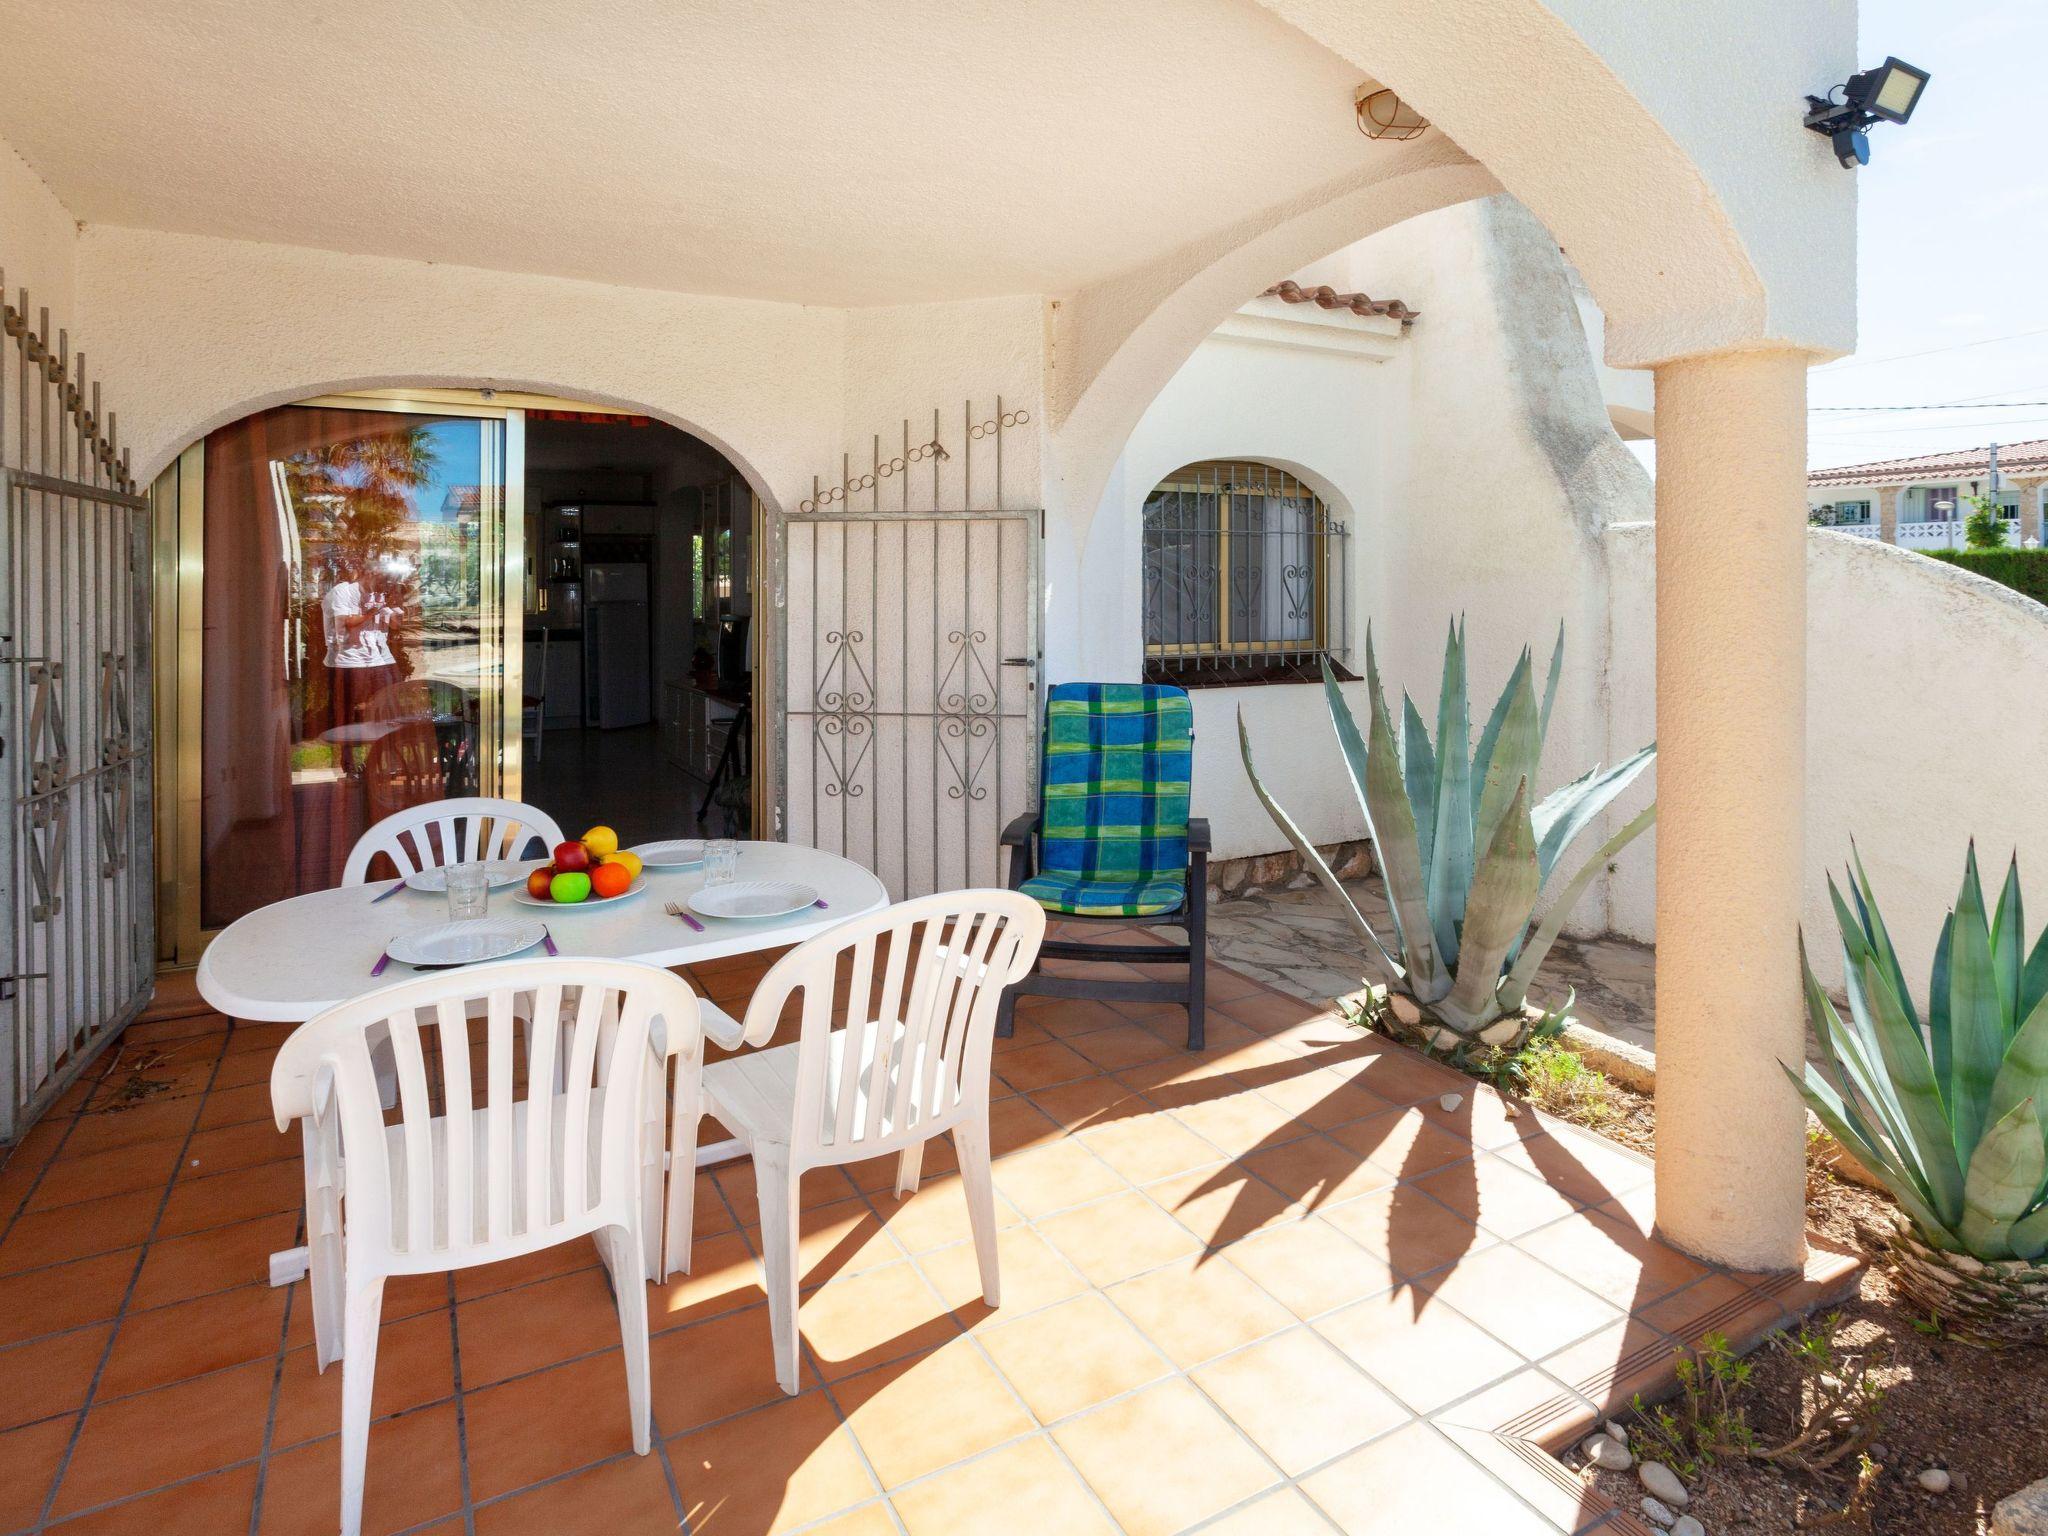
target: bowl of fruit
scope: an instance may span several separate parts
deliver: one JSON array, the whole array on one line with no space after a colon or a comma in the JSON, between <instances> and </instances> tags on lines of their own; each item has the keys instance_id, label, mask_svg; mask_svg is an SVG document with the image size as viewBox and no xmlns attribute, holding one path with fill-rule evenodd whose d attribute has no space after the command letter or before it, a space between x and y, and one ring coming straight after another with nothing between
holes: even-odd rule
<instances>
[{"instance_id":1,"label":"bowl of fruit","mask_svg":"<svg viewBox=\"0 0 2048 1536\"><path fill-rule=\"evenodd\" d=\"M556 845L547 864L528 873L524 887L515 893L515 901L529 905L552 907L591 907L607 905L641 894L644 889L641 860L635 853L620 848L616 832L602 824L586 831L581 838Z\"/></svg>"}]
</instances>

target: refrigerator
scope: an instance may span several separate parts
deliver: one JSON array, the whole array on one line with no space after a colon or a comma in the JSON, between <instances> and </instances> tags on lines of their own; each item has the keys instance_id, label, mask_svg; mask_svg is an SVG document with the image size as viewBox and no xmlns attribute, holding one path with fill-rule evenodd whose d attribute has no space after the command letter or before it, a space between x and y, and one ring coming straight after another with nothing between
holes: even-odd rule
<instances>
[{"instance_id":1,"label":"refrigerator","mask_svg":"<svg viewBox=\"0 0 2048 1536\"><path fill-rule=\"evenodd\" d=\"M601 563L585 565L582 596L585 724L608 730L646 724L653 720L648 566L641 563Z\"/></svg>"}]
</instances>

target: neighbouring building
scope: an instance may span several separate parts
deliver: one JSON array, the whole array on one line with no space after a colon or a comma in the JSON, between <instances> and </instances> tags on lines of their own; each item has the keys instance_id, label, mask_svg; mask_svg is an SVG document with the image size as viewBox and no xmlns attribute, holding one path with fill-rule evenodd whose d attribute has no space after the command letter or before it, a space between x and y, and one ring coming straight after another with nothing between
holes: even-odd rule
<instances>
[{"instance_id":1,"label":"neighbouring building","mask_svg":"<svg viewBox=\"0 0 2048 1536\"><path fill-rule=\"evenodd\" d=\"M1911 548L1949 548L1962 546L1961 524L1973 510L1972 497L1994 496L2001 510L2008 545L2038 548L2042 542L2044 497L2048 497L2048 438L1836 467L1813 472L1808 478L1808 512L1812 522L1857 537L1877 539Z\"/></svg>"}]
</instances>

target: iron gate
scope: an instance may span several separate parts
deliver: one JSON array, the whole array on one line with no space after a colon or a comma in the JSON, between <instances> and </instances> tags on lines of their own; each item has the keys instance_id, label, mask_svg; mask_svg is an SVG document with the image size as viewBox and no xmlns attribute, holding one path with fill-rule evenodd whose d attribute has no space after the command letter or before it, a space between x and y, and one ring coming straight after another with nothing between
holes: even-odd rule
<instances>
[{"instance_id":1,"label":"iron gate","mask_svg":"<svg viewBox=\"0 0 2048 1536\"><path fill-rule=\"evenodd\" d=\"M0 1141L15 1140L144 1005L153 987L155 946L151 795L149 501L137 492L111 418L61 330L53 343L47 308L31 328L25 291L17 304L2 304L10 366L0 366L0 699L0 938L6 970L0 978Z\"/></svg>"},{"instance_id":2,"label":"iron gate","mask_svg":"<svg viewBox=\"0 0 2048 1536\"><path fill-rule=\"evenodd\" d=\"M877 439L871 466L857 474L844 462L837 486L816 485L796 516L771 521L771 605L777 640L774 652L774 832L790 841L840 853L874 872L897 901L939 890L1003 884L1000 832L1007 820L1037 804L1041 514L1004 508L1005 434L1031 419L998 403L987 420L968 403L954 451L944 448L936 411L929 439L915 444L906 420L901 452L886 459Z\"/></svg>"}]
</instances>

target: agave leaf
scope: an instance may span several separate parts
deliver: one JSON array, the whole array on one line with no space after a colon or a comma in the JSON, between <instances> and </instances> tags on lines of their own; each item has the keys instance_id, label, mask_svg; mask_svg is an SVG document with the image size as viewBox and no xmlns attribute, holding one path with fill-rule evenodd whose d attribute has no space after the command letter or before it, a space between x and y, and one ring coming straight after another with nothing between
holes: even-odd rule
<instances>
[{"instance_id":1,"label":"agave leaf","mask_svg":"<svg viewBox=\"0 0 2048 1536\"><path fill-rule=\"evenodd\" d=\"M2048 1101L2048 999L2043 999L2015 1033L2007 1049L1993 1087L1988 1113L1994 1121L2001 1118L2023 1099L2033 1098L2038 1104Z\"/></svg>"},{"instance_id":2,"label":"agave leaf","mask_svg":"<svg viewBox=\"0 0 2048 1536\"><path fill-rule=\"evenodd\" d=\"M1954 940L1950 956L1951 1113L1957 1157L1967 1161L1986 1129L1991 1092L2007 1042L1973 844L1966 860L1966 873L1954 917Z\"/></svg>"},{"instance_id":3,"label":"agave leaf","mask_svg":"<svg viewBox=\"0 0 2048 1536\"><path fill-rule=\"evenodd\" d=\"M1654 742L1617 765L1604 770L1598 767L1550 794L1536 808L1531 818L1539 844L1539 865L1543 879L1547 881L1565 849L1584 827L1596 819L1654 759L1656 750Z\"/></svg>"},{"instance_id":4,"label":"agave leaf","mask_svg":"<svg viewBox=\"0 0 2048 1536\"><path fill-rule=\"evenodd\" d=\"M1326 655L1321 661L1326 704L1370 839L1377 850L1381 842L1366 791L1368 750ZM1389 914L1394 929L1395 947L1408 971L1415 968L1399 906L1389 899ZM1382 696L1370 623L1366 634L1366 672L1369 698L1376 701Z\"/></svg>"},{"instance_id":5,"label":"agave leaf","mask_svg":"<svg viewBox=\"0 0 2048 1536\"><path fill-rule=\"evenodd\" d=\"M1921 1191L1901 1167L1883 1140L1867 1131L1854 1107L1845 1102L1829 1083L1810 1070L1803 1076L1781 1062L1781 1068L1825 1127L1874 1175L1880 1179L1927 1239L1936 1246L1953 1251L1963 1246L1951 1228L1941 1222L1925 1201Z\"/></svg>"},{"instance_id":6,"label":"agave leaf","mask_svg":"<svg viewBox=\"0 0 2048 1536\"><path fill-rule=\"evenodd\" d=\"M1860 1048L1855 1059L1864 1066L1867 1083L1859 1082L1857 1089L1902 1128L1906 1119L1889 1074L1874 1067L1886 1059L1886 1049L1879 1039L1873 1004L1866 995L1865 967L1878 959L1868 937L1870 925L1851 913L1831 875L1826 883L1841 933L1846 987L1852 1005L1847 1032ZM1919 1144L1901 1131L1901 1140L1907 1143L1902 1153L1912 1165L1918 1166ZM1889 998L1911 1023L1911 1005L1894 990ZM1947 1116L1948 1102L1937 1074L1933 1085ZM1942 1142L1949 1145L1953 1139L1944 1128ZM1916 1026L1916 1044L1925 1049ZM1946 1202L1943 1209L1953 1213L1953 1202Z\"/></svg>"},{"instance_id":7,"label":"agave leaf","mask_svg":"<svg viewBox=\"0 0 2048 1536\"><path fill-rule=\"evenodd\" d=\"M1437 771L1432 818L1436 834L1425 865L1428 871L1427 903L1443 967L1453 970L1457 963L1468 896L1474 880L1474 846L1469 783L1470 752L1465 653L1462 635L1454 623L1448 635L1440 692L1436 739Z\"/></svg>"},{"instance_id":8,"label":"agave leaf","mask_svg":"<svg viewBox=\"0 0 2048 1536\"><path fill-rule=\"evenodd\" d=\"M2015 1257L2031 1262L2040 1259L2044 1253L2048 1253L2048 1205L2043 1205L2014 1223L2009 1232L2009 1241Z\"/></svg>"},{"instance_id":9,"label":"agave leaf","mask_svg":"<svg viewBox=\"0 0 2048 1536\"><path fill-rule=\"evenodd\" d=\"M1426 903L1426 884L1419 857L1413 811L1407 799L1384 698L1377 685L1377 667L1368 636L1371 716L1368 741L1358 751L1357 728L1325 661L1325 691L1332 704L1332 714L1366 812L1391 910L1395 915L1411 989L1419 1002L1433 1002L1448 990L1449 980L1438 959Z\"/></svg>"},{"instance_id":10,"label":"agave leaf","mask_svg":"<svg viewBox=\"0 0 2048 1536\"><path fill-rule=\"evenodd\" d=\"M1404 691L1401 748L1401 757L1405 789L1417 820L1418 851L1426 869L1431 859L1436 821L1437 760L1424 724L1410 696Z\"/></svg>"},{"instance_id":11,"label":"agave leaf","mask_svg":"<svg viewBox=\"0 0 2048 1536\"><path fill-rule=\"evenodd\" d=\"M1924 1175L1936 1210L1948 1217L1957 1210L1964 1194L1963 1155L1958 1153L1924 1045L1873 954L1866 948L1860 964L1848 976L1851 1006L1877 1043L1883 1067L1877 1083L1891 1092L1911 1143L1899 1150L1910 1154Z\"/></svg>"},{"instance_id":12,"label":"agave leaf","mask_svg":"<svg viewBox=\"0 0 2048 1536\"><path fill-rule=\"evenodd\" d=\"M1952 954L1954 930L1954 915L1952 911L1946 915L1933 956L1927 1016L1927 1036L1937 1081L1941 1085L1945 1099L1952 1098L1953 1039L1950 1023Z\"/></svg>"},{"instance_id":13,"label":"agave leaf","mask_svg":"<svg viewBox=\"0 0 2048 1536\"><path fill-rule=\"evenodd\" d=\"M1473 881L1464 930L1464 945L1452 991L1436 1011L1454 1027L1467 1034L1500 1016L1497 994L1504 958L1525 928L1539 882L1535 841L1528 811L1528 783L1520 781L1481 860Z\"/></svg>"},{"instance_id":14,"label":"agave leaf","mask_svg":"<svg viewBox=\"0 0 2048 1536\"><path fill-rule=\"evenodd\" d=\"M2011 1225L2026 1213L2041 1185L2048 1158L2034 1100L2028 1097L1995 1122L1975 1149L1966 1178L1963 1215L1958 1232L1970 1254L1983 1260L2012 1257Z\"/></svg>"},{"instance_id":15,"label":"agave leaf","mask_svg":"<svg viewBox=\"0 0 2048 1536\"><path fill-rule=\"evenodd\" d=\"M1526 793L1533 795L1540 745L1537 707L1526 651L1508 682L1509 702L1490 758L1475 824L1475 847L1490 847L1500 818L1522 784L1530 787Z\"/></svg>"},{"instance_id":16,"label":"agave leaf","mask_svg":"<svg viewBox=\"0 0 2048 1536\"><path fill-rule=\"evenodd\" d=\"M1519 1007L1576 901L1593 878L1618 852L1656 820L1656 806L1654 801L1604 844L1590 858L1553 899L1540 924L1517 955L1507 975L1500 984L1498 996L1504 1008Z\"/></svg>"},{"instance_id":17,"label":"agave leaf","mask_svg":"<svg viewBox=\"0 0 2048 1536\"><path fill-rule=\"evenodd\" d=\"M1561 619L1549 667L1539 715L1539 753L1543 742L1547 741L1548 727L1560 680L1564 644L1565 626Z\"/></svg>"},{"instance_id":18,"label":"agave leaf","mask_svg":"<svg viewBox=\"0 0 2048 1536\"><path fill-rule=\"evenodd\" d=\"M2017 1013L2022 972L2023 906L2015 853L2009 864L2007 874L1991 924L1990 937L1994 978L1998 989L2004 1031L2009 1040L2024 1017Z\"/></svg>"},{"instance_id":19,"label":"agave leaf","mask_svg":"<svg viewBox=\"0 0 2048 1536\"><path fill-rule=\"evenodd\" d=\"M2017 1017L2024 1021L2029 1018L2044 998L2048 998L2048 928L2043 929L2022 971L2018 994Z\"/></svg>"},{"instance_id":20,"label":"agave leaf","mask_svg":"<svg viewBox=\"0 0 2048 1536\"><path fill-rule=\"evenodd\" d=\"M1268 792L1255 767L1241 707L1237 720L1242 760L1255 795L1321 883L1338 899L1340 908L1371 950L1377 953L1392 980L1403 980L1405 972L1353 901L1341 882L1289 815Z\"/></svg>"},{"instance_id":21,"label":"agave leaf","mask_svg":"<svg viewBox=\"0 0 2048 1536\"><path fill-rule=\"evenodd\" d=\"M1513 673L1508 684L1499 696L1481 733L1471 768L1472 814L1476 825L1480 809L1480 799L1483 794L1497 742L1515 695ZM1514 669L1517 673L1528 666L1531 656L1525 646Z\"/></svg>"},{"instance_id":22,"label":"agave leaf","mask_svg":"<svg viewBox=\"0 0 2048 1536\"><path fill-rule=\"evenodd\" d=\"M1852 867L1851 892L1855 899L1865 937L1883 965L1894 989L1918 1029L1922 1023L1860 857L1860 850L1851 839ZM1945 1088L1945 1072L1937 1072L1938 1086Z\"/></svg>"}]
</instances>

